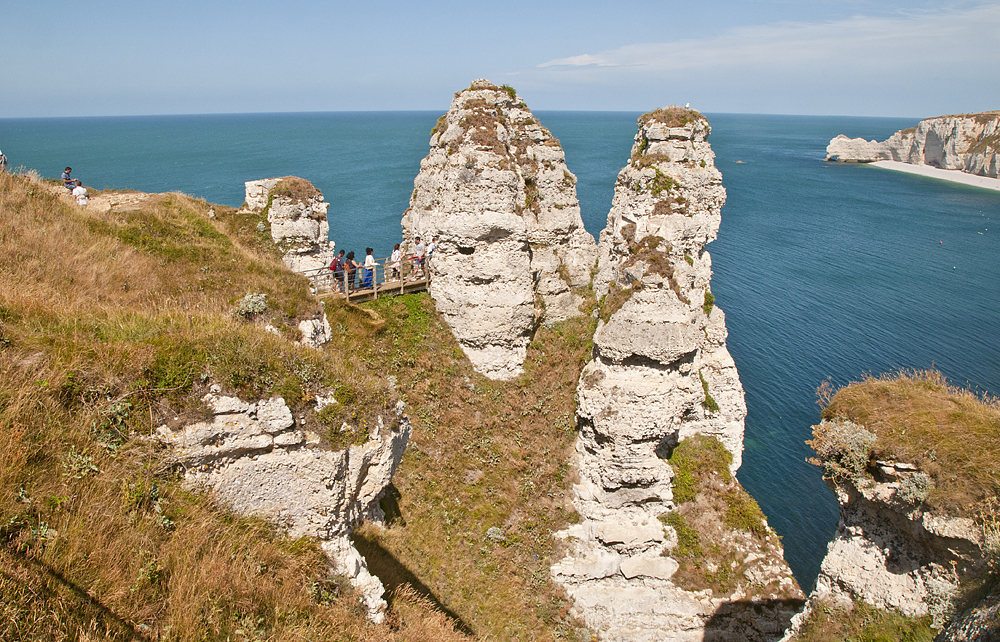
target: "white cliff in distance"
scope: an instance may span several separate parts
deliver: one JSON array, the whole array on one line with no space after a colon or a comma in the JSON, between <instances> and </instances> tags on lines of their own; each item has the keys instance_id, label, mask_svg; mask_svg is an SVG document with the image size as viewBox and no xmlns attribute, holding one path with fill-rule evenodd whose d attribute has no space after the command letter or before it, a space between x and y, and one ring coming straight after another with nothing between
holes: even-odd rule
<instances>
[{"instance_id":1,"label":"white cliff in distance","mask_svg":"<svg viewBox=\"0 0 1000 642\"><path fill-rule=\"evenodd\" d=\"M578 315L583 296L573 290L588 287L597 254L593 238L584 228L575 189L576 177L568 170L560 143L534 117L512 88L497 86L485 80L475 80L468 89L457 93L447 114L443 115L432 132L429 154L422 161L409 206L402 218L404 241L411 248L416 235L426 244L436 235L440 240L429 266L431 295L475 369L493 379L509 379L521 373L527 346L538 323L550 323Z\"/></svg>"},{"instance_id":2,"label":"white cliff in distance","mask_svg":"<svg viewBox=\"0 0 1000 642\"><path fill-rule=\"evenodd\" d=\"M842 135L833 138L827 148L827 160L864 163L888 160L952 170L958 170L975 175L1000 179L1000 110L975 114L952 115L926 119L919 122L917 126L898 131L885 141L867 141L861 138L852 139Z\"/></svg>"}]
</instances>

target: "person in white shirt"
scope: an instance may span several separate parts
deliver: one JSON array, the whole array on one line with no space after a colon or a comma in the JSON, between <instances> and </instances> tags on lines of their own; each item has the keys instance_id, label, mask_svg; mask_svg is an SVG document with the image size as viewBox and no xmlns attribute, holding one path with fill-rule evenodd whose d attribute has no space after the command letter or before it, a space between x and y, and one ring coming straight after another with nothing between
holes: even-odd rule
<instances>
[{"instance_id":1,"label":"person in white shirt","mask_svg":"<svg viewBox=\"0 0 1000 642\"><path fill-rule=\"evenodd\" d=\"M378 266L373 256L374 249L369 247L366 250L366 255L364 263L364 267L365 271L361 289L370 289L373 287L375 267Z\"/></svg>"},{"instance_id":2,"label":"person in white shirt","mask_svg":"<svg viewBox=\"0 0 1000 642\"><path fill-rule=\"evenodd\" d=\"M88 203L88 192L82 185L81 181L77 179L75 182L75 186L72 190L72 194L76 199L78 204L85 207Z\"/></svg>"},{"instance_id":3,"label":"person in white shirt","mask_svg":"<svg viewBox=\"0 0 1000 642\"><path fill-rule=\"evenodd\" d=\"M398 280L400 276L400 271L401 253L400 244L396 243L390 258L389 266L391 270L391 276L393 280Z\"/></svg>"}]
</instances>

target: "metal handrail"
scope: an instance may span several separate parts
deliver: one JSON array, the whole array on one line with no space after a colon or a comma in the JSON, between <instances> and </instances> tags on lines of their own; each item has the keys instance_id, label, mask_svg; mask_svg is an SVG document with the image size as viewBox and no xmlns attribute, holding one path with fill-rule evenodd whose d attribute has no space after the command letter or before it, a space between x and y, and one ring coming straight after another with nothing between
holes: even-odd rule
<instances>
[{"instance_id":1,"label":"metal handrail","mask_svg":"<svg viewBox=\"0 0 1000 642\"><path fill-rule=\"evenodd\" d=\"M370 291L372 298L377 299L380 292L392 294L404 294L407 283L416 283L423 282L429 285L430 277L428 266L429 258L425 258L424 265L420 275L412 257L401 257L398 267L390 263L391 257L386 257L381 259L377 259L371 275L366 274L369 270L362 265L357 268L354 283L350 283L350 270L343 270L336 274L327 266L297 272L309 279L314 293L318 295L336 291L349 302L352 295L367 295ZM399 284L397 293L396 283Z\"/></svg>"}]
</instances>

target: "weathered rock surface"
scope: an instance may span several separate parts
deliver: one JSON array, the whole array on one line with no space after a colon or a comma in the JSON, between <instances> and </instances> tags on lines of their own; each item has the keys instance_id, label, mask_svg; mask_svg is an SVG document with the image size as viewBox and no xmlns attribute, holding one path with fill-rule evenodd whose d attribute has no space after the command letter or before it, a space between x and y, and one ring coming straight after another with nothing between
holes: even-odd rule
<instances>
[{"instance_id":1,"label":"weathered rock surface","mask_svg":"<svg viewBox=\"0 0 1000 642\"><path fill-rule=\"evenodd\" d=\"M945 116L923 120L915 127L898 131L890 138L882 142L853 139L840 135L831 140L827 148L827 160L846 162L872 162L882 160L892 160L917 165L926 165L944 169L958 170L985 177L1000 178L1000 112Z\"/></svg>"},{"instance_id":2,"label":"weathered rock surface","mask_svg":"<svg viewBox=\"0 0 1000 642\"><path fill-rule=\"evenodd\" d=\"M273 241L283 249L283 261L292 271L299 272L327 267L334 256L334 243L328 240L329 226L327 219L329 204L324 202L323 195L306 180L296 177L286 177L246 181L246 202L248 210L265 214Z\"/></svg>"},{"instance_id":3,"label":"weathered rock surface","mask_svg":"<svg viewBox=\"0 0 1000 642\"><path fill-rule=\"evenodd\" d=\"M290 270L297 272L316 270L328 267L335 254L335 243L328 240L329 225L327 219L329 204L324 202L323 195L306 180L296 177L285 177L249 181L245 183L247 208L266 217L272 239L283 251L283 261ZM316 318L299 321L298 328L302 337L298 343L315 348L320 348L332 339L332 329L324 312ZM332 273L327 271L318 278L332 279ZM259 230L263 232L266 228L261 220Z\"/></svg>"},{"instance_id":4,"label":"weathered rock surface","mask_svg":"<svg viewBox=\"0 0 1000 642\"><path fill-rule=\"evenodd\" d=\"M733 595L712 595L711 590L687 591L673 580L679 563L669 556L679 541L674 530L657 519L673 510L673 471L665 457L681 440L700 433L717 437L733 455L733 472L740 466L746 409L738 373L724 343L727 335L723 312L710 304L711 259L703 246L715 238L726 194L707 139L710 124L697 112L671 107L640 118L630 163L619 173L611 211L599 245L599 270L593 285L602 301L602 318L594 338L594 359L585 366L577 388L579 436L576 447L580 481L574 488L574 504L583 521L559 535L567 540L568 556L552 568L553 577L572 595L576 613L604 640L767 640L779 638L802 595L791 576L776 536L763 545L736 531L725 535L749 563L743 580Z\"/></svg>"},{"instance_id":5,"label":"weathered rock surface","mask_svg":"<svg viewBox=\"0 0 1000 642\"><path fill-rule=\"evenodd\" d=\"M922 474L911 464L881 461L875 477L827 476L827 481L837 496L841 517L835 537L829 544L811 600L848 601L863 601L881 609L896 611L910 617L931 616L939 628L946 622L953 598L959 595L961 586L968 578L981 576L986 570L981 529L970 519L937 515L925 511L922 504L914 504L900 499L901 489L911 483L914 477Z\"/></svg>"},{"instance_id":6,"label":"weathered rock surface","mask_svg":"<svg viewBox=\"0 0 1000 642\"><path fill-rule=\"evenodd\" d=\"M426 245L434 235L441 237L429 267L431 277L430 294L475 368L493 379L508 379L521 373L527 345L538 322L555 322L580 314L578 307L584 299L572 289L588 286L597 254L593 238L584 228L575 189L576 177L568 171L560 144L534 117L515 92L478 79L467 89L456 94L450 108L432 132L429 155L423 159L411 200L402 220L404 240L412 247L413 236L420 236Z\"/></svg>"},{"instance_id":7,"label":"weathered rock surface","mask_svg":"<svg viewBox=\"0 0 1000 642\"><path fill-rule=\"evenodd\" d=\"M162 441L172 447L177 461L185 466L187 480L211 489L218 499L237 512L259 516L283 527L292 538L306 536L318 538L336 573L349 577L362 596L371 618L379 622L384 616L383 586L370 574L363 558L348 539L350 528L365 518L380 522L384 517L378 502L393 477L412 432L407 418L401 415L391 428L373 427L366 443L335 452L324 446L320 436L298 425L281 397L252 403L210 392L204 400L214 413L212 421L195 423L174 432L164 425L156 432Z\"/></svg>"},{"instance_id":8,"label":"weathered rock surface","mask_svg":"<svg viewBox=\"0 0 1000 642\"><path fill-rule=\"evenodd\" d=\"M956 617L941 633L934 642L1000 642L1000 592L995 592L978 604Z\"/></svg>"}]
</instances>

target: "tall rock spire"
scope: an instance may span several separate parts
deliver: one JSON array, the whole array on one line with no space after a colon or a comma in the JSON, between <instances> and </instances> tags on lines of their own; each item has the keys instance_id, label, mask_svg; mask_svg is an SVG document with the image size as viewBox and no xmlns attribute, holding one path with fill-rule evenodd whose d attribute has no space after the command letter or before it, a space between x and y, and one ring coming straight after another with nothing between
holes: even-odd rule
<instances>
[{"instance_id":1,"label":"tall rock spire","mask_svg":"<svg viewBox=\"0 0 1000 642\"><path fill-rule=\"evenodd\" d=\"M732 475L741 463L746 408L737 369L725 346L726 322L710 291L711 259L703 247L716 236L726 195L708 143L709 123L698 111L670 106L641 116L630 161L619 174L606 228L600 233L599 268L593 287L600 298L601 319L594 337L594 358L583 369L577 388L579 433L576 450L579 480L572 490L581 521L559 535L567 541L567 556L551 568L554 577L574 599L576 613L606 641L677 639L766 640L778 637L803 597L784 561L780 543L753 502ZM746 507L748 519L738 522L729 516L729 506ZM687 445L686 456L672 458Z\"/></svg>"},{"instance_id":2,"label":"tall rock spire","mask_svg":"<svg viewBox=\"0 0 1000 642\"><path fill-rule=\"evenodd\" d=\"M554 322L580 314L578 307L584 298L573 289L588 287L597 253L593 238L584 228L575 189L576 177L568 171L560 142L541 126L512 88L497 86L485 80L475 80L466 90L456 93L450 108L432 131L429 154L421 163L410 204L402 219L404 239L409 244L418 234L425 244L438 235L438 247L429 266L432 298L477 370L494 379L509 379L521 373L527 345L538 323Z\"/></svg>"}]
</instances>

